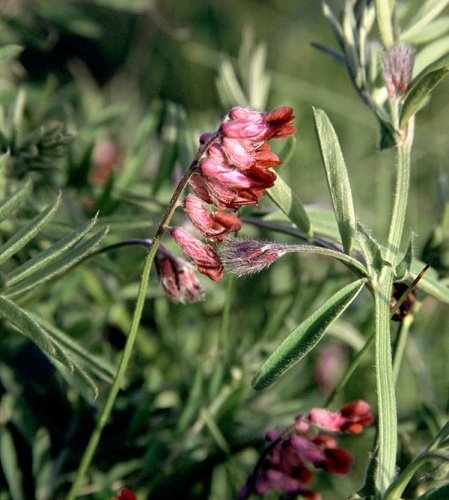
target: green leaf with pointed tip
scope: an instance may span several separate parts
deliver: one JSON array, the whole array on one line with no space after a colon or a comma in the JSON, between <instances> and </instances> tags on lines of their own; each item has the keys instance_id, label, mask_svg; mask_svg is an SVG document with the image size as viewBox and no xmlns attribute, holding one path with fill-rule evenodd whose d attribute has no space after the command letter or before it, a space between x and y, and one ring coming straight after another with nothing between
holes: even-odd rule
<instances>
[{"instance_id":1,"label":"green leaf with pointed tip","mask_svg":"<svg viewBox=\"0 0 449 500\"><path fill-rule=\"evenodd\" d=\"M415 14L409 23L409 25L401 35L401 38L407 39L418 33L422 30L429 26L429 25L449 3L449 0L428 0L423 2L419 10Z\"/></svg>"},{"instance_id":2,"label":"green leaf with pointed tip","mask_svg":"<svg viewBox=\"0 0 449 500\"><path fill-rule=\"evenodd\" d=\"M29 260L10 273L6 275L7 286L10 286L24 279L34 273L44 268L54 261L81 240L88 232L97 221L97 216L87 222L79 228L58 241L50 247Z\"/></svg>"},{"instance_id":3,"label":"green leaf with pointed tip","mask_svg":"<svg viewBox=\"0 0 449 500\"><path fill-rule=\"evenodd\" d=\"M315 127L322 159L325 168L328 185L339 230L342 242L345 252L349 255L352 249L354 236L356 232L356 220L348 174L337 136L333 127L329 119L324 111L319 109L313 108Z\"/></svg>"},{"instance_id":4,"label":"green leaf with pointed tip","mask_svg":"<svg viewBox=\"0 0 449 500\"><path fill-rule=\"evenodd\" d=\"M27 244L52 218L55 214L61 201L61 196L58 196L57 201L45 209L37 216L30 221L4 244L0 248L0 265L4 262Z\"/></svg>"},{"instance_id":5,"label":"green leaf with pointed tip","mask_svg":"<svg viewBox=\"0 0 449 500\"><path fill-rule=\"evenodd\" d=\"M281 344L275 351L265 362L253 379L252 383L253 389L260 390L266 388L274 382L284 373L305 356L315 347L322 338L332 323L339 317L355 298L363 287L366 281L361 279L346 286L329 299L316 311L293 331Z\"/></svg>"},{"instance_id":6,"label":"green leaf with pointed tip","mask_svg":"<svg viewBox=\"0 0 449 500\"><path fill-rule=\"evenodd\" d=\"M379 273L382 268L384 264L384 261L381 248L379 244L373 237L368 230L363 227L362 225L358 224L357 238L361 249L364 256L366 265L370 275L372 277Z\"/></svg>"},{"instance_id":7,"label":"green leaf with pointed tip","mask_svg":"<svg viewBox=\"0 0 449 500\"><path fill-rule=\"evenodd\" d=\"M446 54L425 68L412 82L403 99L403 103L399 124L400 130L404 127L408 121L418 110L422 104L435 88L449 72L449 54Z\"/></svg>"},{"instance_id":8,"label":"green leaf with pointed tip","mask_svg":"<svg viewBox=\"0 0 449 500\"><path fill-rule=\"evenodd\" d=\"M10 297L22 293L64 273L75 265L93 249L106 235L110 228L106 227L84 242L68 251L66 251L57 259L53 261L45 267L38 270L22 281L9 288L5 289L5 295Z\"/></svg>"},{"instance_id":9,"label":"green leaf with pointed tip","mask_svg":"<svg viewBox=\"0 0 449 500\"><path fill-rule=\"evenodd\" d=\"M12 302L1 296L0 297L0 315L2 316L13 325L22 333L36 343L41 350L60 361L71 369L73 369L73 365L67 358L61 349L54 343L49 335L22 309Z\"/></svg>"},{"instance_id":10,"label":"green leaf with pointed tip","mask_svg":"<svg viewBox=\"0 0 449 500\"><path fill-rule=\"evenodd\" d=\"M28 198L31 193L32 189L32 182L27 182L23 187L0 203L0 223L4 220L12 213Z\"/></svg>"},{"instance_id":11,"label":"green leaf with pointed tip","mask_svg":"<svg viewBox=\"0 0 449 500\"><path fill-rule=\"evenodd\" d=\"M83 366L85 370L91 373L100 379L105 381L111 383L115 374L115 371L114 367L103 359L92 354L77 343L70 337L58 328L39 317L29 312L30 317L46 330L58 344L71 356L79 362Z\"/></svg>"},{"instance_id":12,"label":"green leaf with pointed tip","mask_svg":"<svg viewBox=\"0 0 449 500\"><path fill-rule=\"evenodd\" d=\"M271 188L267 189L267 194L271 199L294 224L310 238L313 236L313 232L311 224L303 204L297 196L280 176L278 176L275 183Z\"/></svg>"}]
</instances>

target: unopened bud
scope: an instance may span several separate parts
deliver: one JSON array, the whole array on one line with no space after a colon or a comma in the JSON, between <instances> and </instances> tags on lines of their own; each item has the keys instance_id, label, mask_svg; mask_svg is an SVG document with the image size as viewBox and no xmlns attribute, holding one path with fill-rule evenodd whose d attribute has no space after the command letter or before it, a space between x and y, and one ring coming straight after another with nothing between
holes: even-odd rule
<instances>
[{"instance_id":1,"label":"unopened bud","mask_svg":"<svg viewBox=\"0 0 449 500\"><path fill-rule=\"evenodd\" d=\"M161 244L156 253L155 260L155 264L161 283L166 294L172 301L181 303L190 302L196 302L204 298L204 291L198 279L195 274L194 269L190 264L183 259L173 255Z\"/></svg>"},{"instance_id":2,"label":"unopened bud","mask_svg":"<svg viewBox=\"0 0 449 500\"><path fill-rule=\"evenodd\" d=\"M411 46L407 44L396 44L384 54L383 61L383 66L385 82L389 96L392 97L404 95L408 88L411 80L414 61L414 52Z\"/></svg>"},{"instance_id":3,"label":"unopened bud","mask_svg":"<svg viewBox=\"0 0 449 500\"><path fill-rule=\"evenodd\" d=\"M290 251L289 245L283 245L270 242L266 242L253 240L241 240L228 238L224 249L221 253L223 265L228 271L239 276L258 272L272 264L276 260Z\"/></svg>"}]
</instances>

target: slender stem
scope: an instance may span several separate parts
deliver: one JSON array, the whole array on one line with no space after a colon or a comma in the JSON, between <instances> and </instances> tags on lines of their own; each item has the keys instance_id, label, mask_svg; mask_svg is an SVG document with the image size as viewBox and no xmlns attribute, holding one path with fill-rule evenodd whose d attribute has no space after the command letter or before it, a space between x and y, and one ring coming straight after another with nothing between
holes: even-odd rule
<instances>
[{"instance_id":1,"label":"slender stem","mask_svg":"<svg viewBox=\"0 0 449 500\"><path fill-rule=\"evenodd\" d=\"M405 220L408 197L410 170L410 148L405 144L398 144L398 154L397 161L398 165L396 187L393 210L388 239L388 243L385 260L394 267L396 263L396 257L398 253L403 231Z\"/></svg>"},{"instance_id":2,"label":"slender stem","mask_svg":"<svg viewBox=\"0 0 449 500\"><path fill-rule=\"evenodd\" d=\"M74 500L81 485L85 474L90 466L104 428L107 423L118 393L123 383L127 367L130 360L137 335L142 313L152 264L165 229L169 223L177 206L179 199L195 169L208 148L217 137L218 133L212 136L199 150L189 168L176 188L153 238L145 260L134 311L131 326L119 366L105 403L78 468L76 477L66 499Z\"/></svg>"},{"instance_id":3,"label":"slender stem","mask_svg":"<svg viewBox=\"0 0 449 500\"><path fill-rule=\"evenodd\" d=\"M402 320L399 327L397 337L394 348L393 359L393 363L394 379L396 385L398 377L402 361L410 327L413 321L413 315L406 315Z\"/></svg>"},{"instance_id":4,"label":"slender stem","mask_svg":"<svg viewBox=\"0 0 449 500\"><path fill-rule=\"evenodd\" d=\"M402 238L406 214L409 188L410 170L410 155L413 136L413 120L399 132L397 146L397 165L395 194L387 247L384 257L385 263L374 286L375 309L376 355L376 377L378 404L378 464L376 472L376 486L382 495L394 480L397 449L397 425L395 381L391 348L390 313L390 300L394 276L394 270ZM392 106L392 117L396 116L396 107Z\"/></svg>"},{"instance_id":5,"label":"slender stem","mask_svg":"<svg viewBox=\"0 0 449 500\"><path fill-rule=\"evenodd\" d=\"M390 267L384 267L382 271L377 284L374 288L375 312L375 330L376 334L375 351L376 380L378 403L378 464L376 474L376 486L382 495L394 479L397 448L397 421L395 388L392 361L389 306L393 280L393 273Z\"/></svg>"}]
</instances>

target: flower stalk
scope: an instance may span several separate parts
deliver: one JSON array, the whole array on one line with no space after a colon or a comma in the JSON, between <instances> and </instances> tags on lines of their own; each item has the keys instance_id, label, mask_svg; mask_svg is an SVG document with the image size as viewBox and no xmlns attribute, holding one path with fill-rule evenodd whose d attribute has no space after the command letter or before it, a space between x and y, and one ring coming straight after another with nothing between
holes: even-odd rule
<instances>
[{"instance_id":1,"label":"flower stalk","mask_svg":"<svg viewBox=\"0 0 449 500\"><path fill-rule=\"evenodd\" d=\"M88 443L77 471L76 477L66 499L74 500L81 486L85 475L92 461L104 428L108 421L119 391L123 383L136 339L141 318L152 265L154 260L164 232L173 215L180 197L203 155L217 135L212 135L200 148L193 161L176 188L153 238L149 250L145 259L130 330L116 374L97 423Z\"/></svg>"}]
</instances>

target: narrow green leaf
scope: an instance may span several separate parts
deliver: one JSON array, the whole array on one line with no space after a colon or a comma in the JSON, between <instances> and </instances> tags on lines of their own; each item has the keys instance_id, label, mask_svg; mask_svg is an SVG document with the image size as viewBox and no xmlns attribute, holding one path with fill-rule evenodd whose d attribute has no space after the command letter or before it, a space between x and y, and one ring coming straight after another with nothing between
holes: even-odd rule
<instances>
[{"instance_id":1,"label":"narrow green leaf","mask_svg":"<svg viewBox=\"0 0 449 500\"><path fill-rule=\"evenodd\" d=\"M261 368L256 374L251 384L255 390L260 390L266 388L274 382L284 373L305 356L316 346L332 323L337 319L355 298L365 284L365 280L361 279L346 286L329 299L314 313L302 323L289 335L266 361Z\"/></svg>"},{"instance_id":2,"label":"narrow green leaf","mask_svg":"<svg viewBox=\"0 0 449 500\"><path fill-rule=\"evenodd\" d=\"M1 296L0 297L0 314L8 321L19 331L32 341L45 353L58 361L71 372L71 374L81 381L83 386L87 386L92 389L96 397L98 394L98 388L89 375L81 368L76 365L56 340L35 321L29 314L12 302Z\"/></svg>"},{"instance_id":3,"label":"narrow green leaf","mask_svg":"<svg viewBox=\"0 0 449 500\"><path fill-rule=\"evenodd\" d=\"M2 316L27 337L37 344L40 349L54 357L57 355L56 349L50 337L27 313L12 302L1 296L0 297L0 315Z\"/></svg>"},{"instance_id":4,"label":"narrow green leaf","mask_svg":"<svg viewBox=\"0 0 449 500\"><path fill-rule=\"evenodd\" d=\"M25 498L22 487L22 476L21 469L18 462L16 450L12 436L6 427L2 425L0 428L0 440L1 444L0 449L0 460L3 472L7 482L10 495L12 500L21 500Z\"/></svg>"},{"instance_id":5,"label":"narrow green leaf","mask_svg":"<svg viewBox=\"0 0 449 500\"><path fill-rule=\"evenodd\" d=\"M426 98L430 95L433 90L449 72L449 54L446 54L428 66L414 79L405 95L400 118L399 127L403 128L411 117L416 113Z\"/></svg>"},{"instance_id":6,"label":"narrow green leaf","mask_svg":"<svg viewBox=\"0 0 449 500\"><path fill-rule=\"evenodd\" d=\"M33 319L47 331L69 355L81 363L85 370L93 374L99 378L109 383L112 382L115 373L115 369L112 365L101 358L94 355L82 347L64 332L41 318L31 313L30 314L31 318Z\"/></svg>"},{"instance_id":7,"label":"narrow green leaf","mask_svg":"<svg viewBox=\"0 0 449 500\"><path fill-rule=\"evenodd\" d=\"M267 192L268 195L272 200L287 216L294 224L310 238L312 237L313 231L304 206L300 200L283 179L279 175L273 187L269 188Z\"/></svg>"},{"instance_id":8,"label":"narrow green leaf","mask_svg":"<svg viewBox=\"0 0 449 500\"><path fill-rule=\"evenodd\" d=\"M57 200L29 222L3 245L0 248L0 265L4 262L27 244L41 229L46 224L50 221L55 214L61 201L61 196L58 196Z\"/></svg>"},{"instance_id":9,"label":"narrow green leaf","mask_svg":"<svg viewBox=\"0 0 449 500\"><path fill-rule=\"evenodd\" d=\"M339 230L345 252L349 255L352 248L354 236L356 232L356 220L348 174L337 136L333 127L325 112L319 109L313 108L315 127L319 144L321 156L326 173L328 185Z\"/></svg>"},{"instance_id":10,"label":"narrow green leaf","mask_svg":"<svg viewBox=\"0 0 449 500\"><path fill-rule=\"evenodd\" d=\"M32 258L22 265L17 268L6 276L7 286L11 286L25 278L49 265L51 263L72 247L85 236L97 221L97 216L87 222L71 233L61 239L44 251Z\"/></svg>"},{"instance_id":11,"label":"narrow green leaf","mask_svg":"<svg viewBox=\"0 0 449 500\"><path fill-rule=\"evenodd\" d=\"M408 32L401 34L401 39L410 43L417 45L428 43L445 35L449 30L449 16L441 16L433 21L433 22L427 25L422 29L415 33Z\"/></svg>"},{"instance_id":12,"label":"narrow green leaf","mask_svg":"<svg viewBox=\"0 0 449 500\"><path fill-rule=\"evenodd\" d=\"M27 278L11 287L6 289L4 293L10 297L26 291L51 279L61 275L78 263L84 257L105 237L110 228L106 227L81 244L64 253L57 259L52 262L45 267L35 272Z\"/></svg>"},{"instance_id":13,"label":"narrow green leaf","mask_svg":"<svg viewBox=\"0 0 449 500\"><path fill-rule=\"evenodd\" d=\"M322 4L322 9L324 17L326 18L330 25L335 37L337 40L342 50L344 46L344 38L343 29L341 25L330 8L324 1Z\"/></svg>"},{"instance_id":14,"label":"narrow green leaf","mask_svg":"<svg viewBox=\"0 0 449 500\"><path fill-rule=\"evenodd\" d=\"M441 282L438 278L437 274L430 268L418 284L417 288L439 300L444 303L449 304L449 287ZM426 264L418 260L413 260L411 266L410 273L411 279L414 279L422 270Z\"/></svg>"},{"instance_id":15,"label":"narrow green leaf","mask_svg":"<svg viewBox=\"0 0 449 500\"><path fill-rule=\"evenodd\" d=\"M372 277L379 273L384 263L382 255L382 251L380 245L373 237L368 230L363 227L362 225L358 224L357 229L357 238L361 249L364 256L366 265L370 275Z\"/></svg>"},{"instance_id":16,"label":"narrow green leaf","mask_svg":"<svg viewBox=\"0 0 449 500\"><path fill-rule=\"evenodd\" d=\"M420 8L411 20L408 27L400 37L404 39L407 39L418 33L429 25L449 3L449 0L428 0L423 2Z\"/></svg>"},{"instance_id":17,"label":"narrow green leaf","mask_svg":"<svg viewBox=\"0 0 449 500\"><path fill-rule=\"evenodd\" d=\"M0 223L4 220L12 213L28 198L31 193L32 189L32 182L27 182L23 187L7 198L0 203Z\"/></svg>"}]
</instances>

